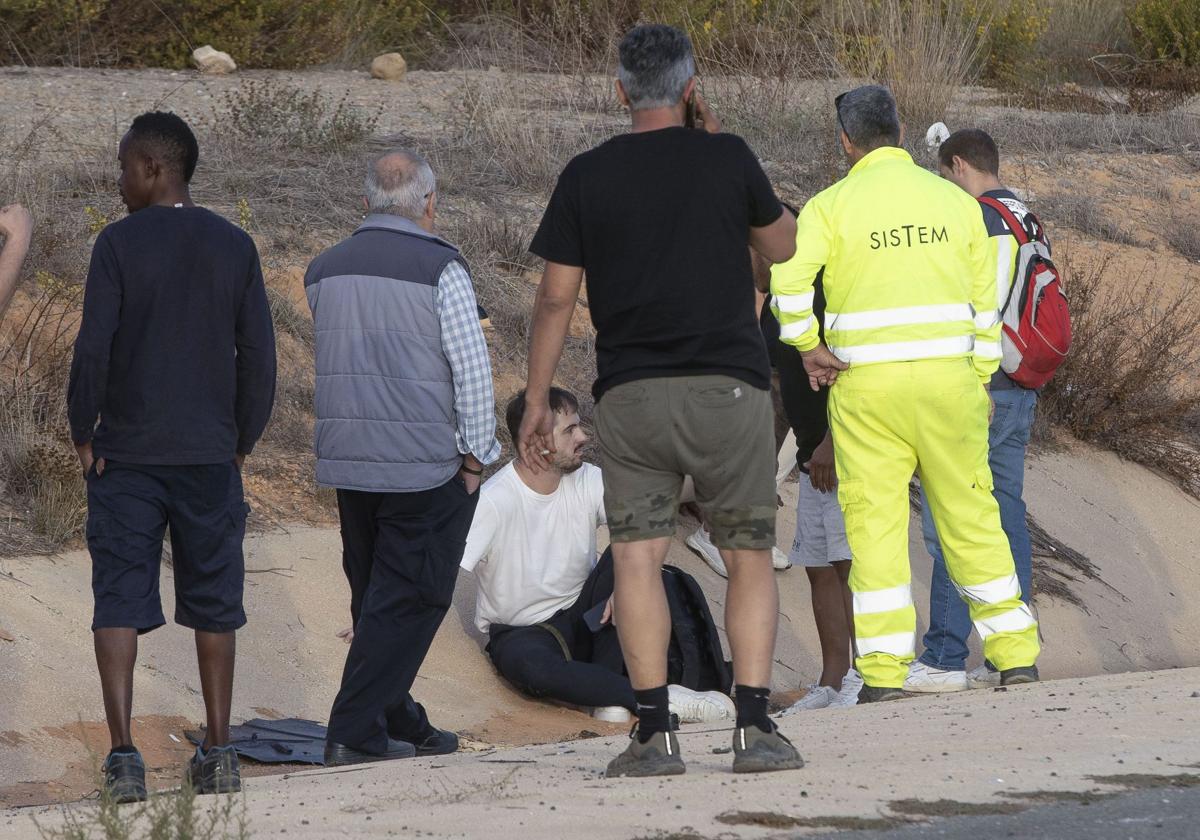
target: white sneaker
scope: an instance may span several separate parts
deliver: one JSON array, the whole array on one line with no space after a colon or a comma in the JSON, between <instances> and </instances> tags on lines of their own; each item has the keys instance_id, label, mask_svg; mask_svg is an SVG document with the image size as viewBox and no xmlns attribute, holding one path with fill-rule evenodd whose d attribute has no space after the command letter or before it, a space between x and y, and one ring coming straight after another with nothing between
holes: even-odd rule
<instances>
[{"instance_id":1,"label":"white sneaker","mask_svg":"<svg viewBox=\"0 0 1200 840\"><path fill-rule=\"evenodd\" d=\"M775 570L784 570L789 569L792 565L789 555L776 547L772 547L772 563Z\"/></svg>"},{"instance_id":2,"label":"white sneaker","mask_svg":"<svg viewBox=\"0 0 1200 840\"><path fill-rule=\"evenodd\" d=\"M929 693L952 692L966 690L968 686L965 671L944 670L932 667L918 660L914 660L910 665L909 672L903 686L904 691L923 693Z\"/></svg>"},{"instance_id":3,"label":"white sneaker","mask_svg":"<svg viewBox=\"0 0 1200 840\"><path fill-rule=\"evenodd\" d=\"M851 668L843 678L842 688L835 700L829 704L831 708L845 708L857 705L859 692L863 685L863 680L856 670Z\"/></svg>"},{"instance_id":4,"label":"white sneaker","mask_svg":"<svg viewBox=\"0 0 1200 840\"><path fill-rule=\"evenodd\" d=\"M632 715L630 711L624 707L620 706L595 707L592 712L592 717L598 720L613 723L626 723L630 721Z\"/></svg>"},{"instance_id":5,"label":"white sneaker","mask_svg":"<svg viewBox=\"0 0 1200 840\"><path fill-rule=\"evenodd\" d=\"M781 714L788 715L803 711L820 709L830 707L839 697L839 693L831 687L818 685L808 686L808 692L799 700Z\"/></svg>"},{"instance_id":6,"label":"white sneaker","mask_svg":"<svg viewBox=\"0 0 1200 840\"><path fill-rule=\"evenodd\" d=\"M968 687L974 689L981 689L994 687L1000 685L1000 675L998 671L991 671L984 665L980 665L966 674L966 679Z\"/></svg>"},{"instance_id":7,"label":"white sneaker","mask_svg":"<svg viewBox=\"0 0 1200 840\"><path fill-rule=\"evenodd\" d=\"M686 538L685 544L699 555L713 571L725 579L729 576L723 560L717 547L712 543L709 533L702 526Z\"/></svg>"},{"instance_id":8,"label":"white sneaker","mask_svg":"<svg viewBox=\"0 0 1200 840\"><path fill-rule=\"evenodd\" d=\"M678 716L682 723L705 722L714 722L724 720L732 720L736 718L736 710L733 700L729 696L717 691L699 692L680 685L668 685L670 712Z\"/></svg>"}]
</instances>

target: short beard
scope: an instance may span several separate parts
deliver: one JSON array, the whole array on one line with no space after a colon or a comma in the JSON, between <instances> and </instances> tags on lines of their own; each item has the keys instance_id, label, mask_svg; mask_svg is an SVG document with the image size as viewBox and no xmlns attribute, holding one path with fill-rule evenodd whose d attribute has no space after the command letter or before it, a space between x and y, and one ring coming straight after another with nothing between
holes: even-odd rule
<instances>
[{"instance_id":1,"label":"short beard","mask_svg":"<svg viewBox=\"0 0 1200 840\"><path fill-rule=\"evenodd\" d=\"M564 475L569 475L579 470L583 465L583 461L581 457L579 460L565 465L556 465L560 472Z\"/></svg>"}]
</instances>

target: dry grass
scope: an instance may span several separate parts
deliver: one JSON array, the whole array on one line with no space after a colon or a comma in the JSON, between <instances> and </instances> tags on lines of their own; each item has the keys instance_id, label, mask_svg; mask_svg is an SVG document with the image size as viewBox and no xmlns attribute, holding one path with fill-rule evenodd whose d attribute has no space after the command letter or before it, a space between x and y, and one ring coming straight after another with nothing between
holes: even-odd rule
<instances>
[{"instance_id":1,"label":"dry grass","mask_svg":"<svg viewBox=\"0 0 1200 840\"><path fill-rule=\"evenodd\" d=\"M1158 153L1185 154L1193 147L1200 128L1200 116L1177 110L1149 115L1141 115L1109 111L1102 113L1075 113L1041 112L1026 108L987 108L960 107L952 110L949 125L972 125L988 130L1005 154L1019 153L1038 158L1055 165L1070 166L1074 152L1137 154Z\"/></svg>"},{"instance_id":2,"label":"dry grass","mask_svg":"<svg viewBox=\"0 0 1200 840\"><path fill-rule=\"evenodd\" d=\"M1130 232L1120 225L1120 221L1107 212L1096 195L1076 189L1072 191L1039 196L1036 203L1039 218L1052 220L1056 228L1071 228L1097 240L1125 245L1139 245L1139 240Z\"/></svg>"},{"instance_id":3,"label":"dry grass","mask_svg":"<svg viewBox=\"0 0 1200 840\"><path fill-rule=\"evenodd\" d=\"M1038 46L1039 53L1053 56L1058 74L1075 81L1086 82L1095 80L1095 69L1089 60L1098 55L1131 51L1130 33L1125 0L1057 0L1050 4L1046 27Z\"/></svg>"},{"instance_id":4,"label":"dry grass","mask_svg":"<svg viewBox=\"0 0 1200 840\"><path fill-rule=\"evenodd\" d=\"M1163 230L1163 234L1169 246L1184 257L1194 262L1200 262L1200 230L1197 226L1195 218L1175 215L1169 220Z\"/></svg>"},{"instance_id":5,"label":"dry grass","mask_svg":"<svg viewBox=\"0 0 1200 840\"><path fill-rule=\"evenodd\" d=\"M819 42L833 48L832 59L845 77L869 79L888 86L894 93L902 118L912 127L924 127L935 121L944 119L958 91L977 77L981 45L977 33L986 22L981 12L956 0L837 0L829 5L830 34Z\"/></svg>"},{"instance_id":6,"label":"dry grass","mask_svg":"<svg viewBox=\"0 0 1200 840\"><path fill-rule=\"evenodd\" d=\"M587 76L575 76L566 91L559 77L489 75L464 77L457 99L461 103L448 134L457 140L434 152L434 157L450 180L442 184L444 193L472 193L483 197L505 187L537 196L548 196L561 170L570 159L613 133L615 104L610 80Z\"/></svg>"},{"instance_id":7,"label":"dry grass","mask_svg":"<svg viewBox=\"0 0 1200 840\"><path fill-rule=\"evenodd\" d=\"M1107 278L1111 269L1106 261L1086 270L1075 270L1068 254L1060 262L1072 308L1073 342L1070 355L1042 393L1039 409L1040 436L1049 424L1165 473L1195 493L1200 490L1200 432L1196 420L1200 405L1200 391L1194 373L1200 362L1200 309L1193 296L1183 293L1166 298L1154 288L1152 276Z\"/></svg>"}]
</instances>

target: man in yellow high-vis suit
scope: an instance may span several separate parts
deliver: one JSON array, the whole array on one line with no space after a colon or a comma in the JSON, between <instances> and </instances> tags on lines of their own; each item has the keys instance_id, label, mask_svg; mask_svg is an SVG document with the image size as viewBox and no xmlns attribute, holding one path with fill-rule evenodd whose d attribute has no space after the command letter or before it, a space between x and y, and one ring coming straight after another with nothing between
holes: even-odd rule
<instances>
[{"instance_id":1,"label":"man in yellow high-vis suit","mask_svg":"<svg viewBox=\"0 0 1200 840\"><path fill-rule=\"evenodd\" d=\"M1037 681L1038 631L1032 612L1022 601L1011 552L1001 526L988 463L988 381L1001 359L995 268L980 207L969 194L919 167L900 146L902 131L892 94L880 86L864 86L837 97L840 139L853 168L846 177L810 200L799 216L796 255L772 270L772 286L783 341L800 349L813 387L831 384L829 410L840 501L855 562L850 575L863 702L898 699L915 651L915 620L908 553L909 480L918 471L940 535L950 576L966 601L989 660L1001 671L1003 685ZM826 303L824 346L812 313L813 279L823 266Z\"/></svg>"}]
</instances>

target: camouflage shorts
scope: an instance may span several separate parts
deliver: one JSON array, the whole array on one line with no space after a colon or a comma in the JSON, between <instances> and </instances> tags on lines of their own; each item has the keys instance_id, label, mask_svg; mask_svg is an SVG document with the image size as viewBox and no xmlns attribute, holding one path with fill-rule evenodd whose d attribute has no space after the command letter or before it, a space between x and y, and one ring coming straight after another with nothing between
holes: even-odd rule
<instances>
[{"instance_id":1,"label":"camouflage shorts","mask_svg":"<svg viewBox=\"0 0 1200 840\"><path fill-rule=\"evenodd\" d=\"M772 403L769 393L726 375L651 378L615 386L604 394L593 415L601 453L607 518L612 542L629 542L674 535L683 476L692 475L698 503L710 526L713 542L722 549L768 549L775 546L776 472Z\"/></svg>"}]
</instances>

